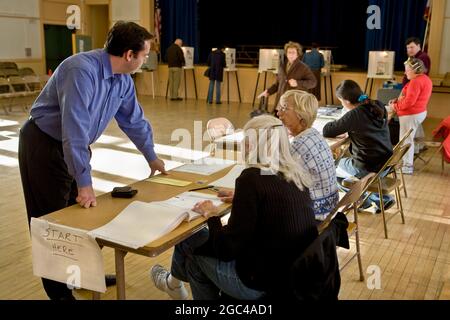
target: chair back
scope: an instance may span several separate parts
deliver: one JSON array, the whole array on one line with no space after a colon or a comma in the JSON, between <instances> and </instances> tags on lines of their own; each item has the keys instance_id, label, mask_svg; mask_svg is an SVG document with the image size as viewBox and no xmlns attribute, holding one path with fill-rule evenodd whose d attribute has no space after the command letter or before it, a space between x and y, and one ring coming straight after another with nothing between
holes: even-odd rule
<instances>
[{"instance_id":1,"label":"chair back","mask_svg":"<svg viewBox=\"0 0 450 320\"><path fill-rule=\"evenodd\" d=\"M317 227L320 235L326 228L342 207L341 211L345 212L349 210L352 205L357 207L361 204L359 203L363 196L365 191L370 184L372 179L375 175L375 173L369 173L364 177L356 182L351 186L349 190L338 203L332 211L322 223Z\"/></svg>"},{"instance_id":2,"label":"chair back","mask_svg":"<svg viewBox=\"0 0 450 320\"><path fill-rule=\"evenodd\" d=\"M403 145L404 141L410 136L413 130L412 127L409 131L404 134L404 135L394 147L393 149L395 150L396 149Z\"/></svg>"},{"instance_id":3,"label":"chair back","mask_svg":"<svg viewBox=\"0 0 450 320\"><path fill-rule=\"evenodd\" d=\"M384 167L386 168L395 167L396 167L398 163L402 162L402 160L404 156L408 151L411 146L411 144L407 144L403 145L400 145L396 150L395 148L393 154L390 158L386 163ZM385 170L379 170L382 172Z\"/></svg>"},{"instance_id":4,"label":"chair back","mask_svg":"<svg viewBox=\"0 0 450 320\"><path fill-rule=\"evenodd\" d=\"M211 142L214 142L217 138L234 133L234 127L232 123L227 119L222 117L223 118L215 118L208 121L207 126L207 131Z\"/></svg>"}]
</instances>

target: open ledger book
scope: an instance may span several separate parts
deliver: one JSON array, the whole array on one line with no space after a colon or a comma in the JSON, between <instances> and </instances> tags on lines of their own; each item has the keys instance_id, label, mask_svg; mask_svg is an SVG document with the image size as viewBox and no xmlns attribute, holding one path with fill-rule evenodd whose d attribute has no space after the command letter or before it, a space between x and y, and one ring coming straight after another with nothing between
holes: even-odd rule
<instances>
[{"instance_id":1,"label":"open ledger book","mask_svg":"<svg viewBox=\"0 0 450 320\"><path fill-rule=\"evenodd\" d=\"M184 221L191 221L201 216L191 210L196 203L205 200L211 200L217 207L222 203L216 196L195 192L186 192L164 201L145 203L147 202L134 201L127 206L123 211L107 224L88 233L91 237L99 238L131 248L136 249L143 246L167 234L173 230Z\"/></svg>"}]
</instances>

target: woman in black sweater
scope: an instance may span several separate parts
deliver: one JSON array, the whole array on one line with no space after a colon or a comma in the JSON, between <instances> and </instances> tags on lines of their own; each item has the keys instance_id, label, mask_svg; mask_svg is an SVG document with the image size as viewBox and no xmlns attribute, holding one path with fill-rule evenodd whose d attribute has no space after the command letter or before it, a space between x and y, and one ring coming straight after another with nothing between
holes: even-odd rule
<instances>
[{"instance_id":1,"label":"woman in black sweater","mask_svg":"<svg viewBox=\"0 0 450 320\"><path fill-rule=\"evenodd\" d=\"M340 160L337 170L338 181L351 176L361 178L365 176L370 172L378 172L389 158L392 156L392 147L388 125L387 112L384 106L378 101L371 100L363 92L357 83L351 80L345 80L336 88L336 95L344 107L348 112L343 115L340 119L329 123L323 128L323 137L335 137L348 132L351 141L349 151L351 156ZM378 194L372 194L365 207L370 206L370 201L374 202L378 208L380 207L379 198ZM385 209L389 209L395 202L391 196L385 196ZM380 213L380 208L376 211Z\"/></svg>"},{"instance_id":2,"label":"woman in black sweater","mask_svg":"<svg viewBox=\"0 0 450 320\"><path fill-rule=\"evenodd\" d=\"M192 247L199 242L195 235L185 243L176 246L172 262L173 277L190 283L193 298L203 300L220 298L220 292L237 299L259 299L267 293L279 292L290 286L286 282L289 269L293 262L312 241L317 235L312 203L307 187L310 183L310 177L297 164L290 154L288 136L280 120L270 116L259 116L249 121L244 129L246 134L245 150L247 167L236 181L236 185L231 214L227 225L222 227L217 208L209 201L198 203L193 209L208 218L209 239L192 253ZM267 153L260 153L260 148L266 148ZM205 230L197 236L204 238ZM269 146L269 142L276 145Z\"/></svg>"}]
</instances>

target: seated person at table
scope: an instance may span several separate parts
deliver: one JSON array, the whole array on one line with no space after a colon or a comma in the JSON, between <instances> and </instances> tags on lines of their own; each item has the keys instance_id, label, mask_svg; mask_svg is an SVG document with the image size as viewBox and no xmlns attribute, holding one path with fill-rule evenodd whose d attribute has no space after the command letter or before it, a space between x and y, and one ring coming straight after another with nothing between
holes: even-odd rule
<instances>
[{"instance_id":1,"label":"seated person at table","mask_svg":"<svg viewBox=\"0 0 450 320\"><path fill-rule=\"evenodd\" d=\"M315 96L304 91L296 90L289 90L281 96L279 105L277 107L277 114L279 118L287 128L289 132L294 138L291 143L290 152L299 165L309 172L312 178L313 183L310 189L310 195L313 201L314 211L316 220L323 221L326 217L334 208L337 204L339 200L336 177L336 171L332 153L326 141L321 134L312 126L317 116L318 102Z\"/></svg>"},{"instance_id":2,"label":"seated person at table","mask_svg":"<svg viewBox=\"0 0 450 320\"><path fill-rule=\"evenodd\" d=\"M236 299L252 300L261 298L267 293L279 292L289 285L285 280L291 266L294 261L313 240L317 235L312 202L307 187L311 182L309 174L303 171L292 157L289 150L288 135L281 121L271 116L260 116L252 119L245 126L245 156L246 168L236 181L235 193L227 226L222 226L219 216L219 210L210 201L200 202L193 209L208 218L208 226L186 240L175 246L170 273L161 266L153 266L151 274L156 287L166 292L173 298L187 298L187 293L182 281L189 282L194 300L220 299L221 293Z\"/></svg>"},{"instance_id":3,"label":"seated person at table","mask_svg":"<svg viewBox=\"0 0 450 320\"><path fill-rule=\"evenodd\" d=\"M366 176L370 172L378 172L389 158L392 156L392 146L388 126L387 112L384 106L378 101L370 100L368 96L364 94L358 84L351 80L345 80L336 88L336 95L344 107L348 112L343 115L340 119L329 123L323 128L323 137L335 137L348 132L351 141L349 146L350 157L341 159L337 168L337 174L338 180L352 176L359 178ZM373 201L377 207L377 213L381 212L380 207L380 200L378 194L372 194L366 202L363 208L368 208ZM391 196L384 196L384 206L386 210L393 206L395 202Z\"/></svg>"}]
</instances>

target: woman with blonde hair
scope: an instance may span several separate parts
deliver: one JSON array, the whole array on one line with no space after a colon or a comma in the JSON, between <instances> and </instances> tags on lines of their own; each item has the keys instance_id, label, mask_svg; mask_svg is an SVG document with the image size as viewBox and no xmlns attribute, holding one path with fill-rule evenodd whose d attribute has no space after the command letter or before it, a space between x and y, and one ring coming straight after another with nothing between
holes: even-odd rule
<instances>
[{"instance_id":1,"label":"woman with blonde hair","mask_svg":"<svg viewBox=\"0 0 450 320\"><path fill-rule=\"evenodd\" d=\"M316 87L317 81L313 73L307 65L302 62L303 50L302 46L296 42L289 41L284 47L285 59L281 59L279 70L278 68L277 81L272 86L259 95L267 97L266 98L275 93L277 93L275 102L275 106L277 106L281 95L288 90L293 89L304 90L306 91Z\"/></svg>"},{"instance_id":2,"label":"woman with blonde hair","mask_svg":"<svg viewBox=\"0 0 450 320\"><path fill-rule=\"evenodd\" d=\"M236 180L232 209L227 225L222 226L219 216L219 210L209 201L197 203L193 210L204 215L208 220L208 230L204 229L175 247L170 273L159 266L155 270L153 277L157 287L172 295L168 287L177 288L183 285L180 280L190 283L193 298L202 300L219 299L221 293L237 299L256 300L267 294L285 292L289 285L284 276L280 280L280 275L287 275L293 262L318 235L310 196L307 187L310 182L309 174L303 170L290 155L288 135L281 121L271 116L259 116L249 121L244 128L245 136L245 158L246 168ZM163 286L158 286L158 282L163 282ZM173 282L174 278L179 279L177 283Z\"/></svg>"},{"instance_id":3,"label":"woman with blonde hair","mask_svg":"<svg viewBox=\"0 0 450 320\"><path fill-rule=\"evenodd\" d=\"M405 63L405 74L409 82L405 85L399 98L390 102L389 108L395 111L399 117L400 125L400 138L404 136L410 129L414 129L404 143L406 144L410 143L412 145L403 159L403 165L402 172L406 174L412 174L414 169L414 138L417 130L421 124L425 119L427 115L427 106L431 96L433 85L431 80L426 74L427 70L422 60L415 58L409 58Z\"/></svg>"},{"instance_id":4,"label":"woman with blonde hair","mask_svg":"<svg viewBox=\"0 0 450 320\"><path fill-rule=\"evenodd\" d=\"M313 201L315 216L316 220L323 221L326 217L334 208L337 204L339 200L339 195L337 186L336 171L332 153L326 141L320 133L312 126L317 117L318 101L314 95L300 90L289 90L281 96L279 105L277 107L277 115L289 131L294 138L291 143L290 152L299 165L310 173L313 183L309 189L310 195Z\"/></svg>"}]
</instances>

